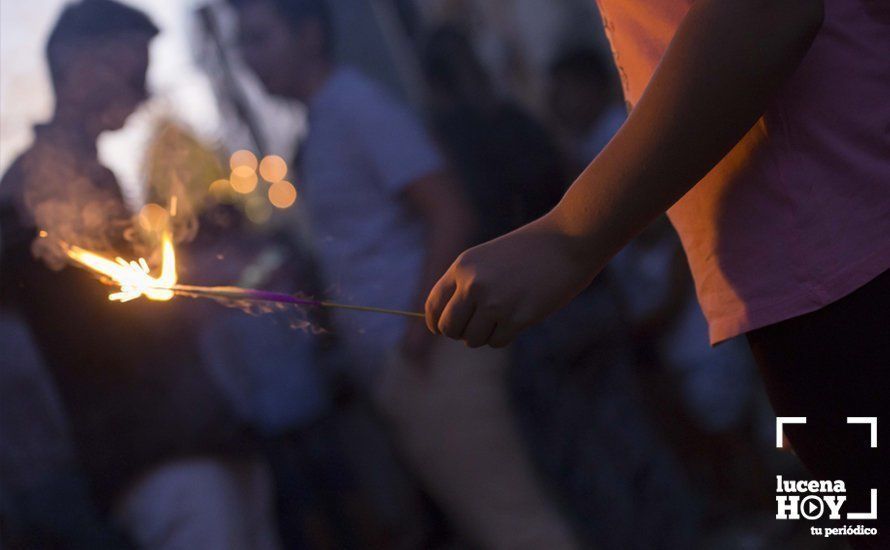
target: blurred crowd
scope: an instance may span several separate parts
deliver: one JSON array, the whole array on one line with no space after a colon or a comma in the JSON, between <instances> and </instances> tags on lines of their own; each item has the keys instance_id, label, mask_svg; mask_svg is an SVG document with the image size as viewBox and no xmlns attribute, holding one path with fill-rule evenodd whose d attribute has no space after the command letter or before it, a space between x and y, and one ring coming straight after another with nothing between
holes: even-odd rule
<instances>
[{"instance_id":1,"label":"blurred crowd","mask_svg":"<svg viewBox=\"0 0 890 550\"><path fill-rule=\"evenodd\" d=\"M176 235L180 279L191 284L249 286L370 306L421 312L427 291L459 252L533 220L554 206L573 179L607 143L626 117L618 75L599 41L565 46L547 64L537 102L502 79L480 53L479 29L460 19L427 20L411 1L370 2L393 15L381 32L403 44L396 72L414 74L414 86L394 86L370 68L341 60L336 18L323 0L227 0L194 14L219 51L208 68L231 124L245 129L251 152L202 142L176 121L163 121L145 153L144 204L135 210L125 201L114 174L100 164L95 144L101 133L118 129L148 96L149 45L160 30L140 11L109 0L80 0L63 9L45 48L57 104L52 118L35 128L34 142L2 176L0 201L0 546L14 548L412 549L416 548L559 549L795 548L798 531L772 521L774 475L795 469L794 461L773 448L772 418L746 347L732 341L712 349L678 238L666 219L658 221L620 253L590 287L568 306L503 350L474 350L435 339L420 320L371 314L192 300L111 302L95 276L65 263L64 248L73 244L112 256L145 257L156 266L159 234L165 229ZM307 129L286 159L269 155L263 112L252 105L239 71L261 84L262 93L303 106ZM237 23L232 38L223 37L226 17Z\"/></svg>"}]
</instances>

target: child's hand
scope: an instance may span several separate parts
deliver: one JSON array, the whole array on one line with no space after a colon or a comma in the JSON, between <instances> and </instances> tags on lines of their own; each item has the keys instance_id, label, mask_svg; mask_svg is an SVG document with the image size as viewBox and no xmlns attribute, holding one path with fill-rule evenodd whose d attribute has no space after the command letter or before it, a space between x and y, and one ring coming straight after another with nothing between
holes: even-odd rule
<instances>
[{"instance_id":1,"label":"child's hand","mask_svg":"<svg viewBox=\"0 0 890 550\"><path fill-rule=\"evenodd\" d=\"M461 340L473 348L488 344L498 348L508 345L520 331L564 305L588 285L596 272L593 262L585 261L570 238L558 230L545 217L504 236L466 251L453 264L432 290L426 304L426 323L430 331Z\"/></svg>"}]
</instances>

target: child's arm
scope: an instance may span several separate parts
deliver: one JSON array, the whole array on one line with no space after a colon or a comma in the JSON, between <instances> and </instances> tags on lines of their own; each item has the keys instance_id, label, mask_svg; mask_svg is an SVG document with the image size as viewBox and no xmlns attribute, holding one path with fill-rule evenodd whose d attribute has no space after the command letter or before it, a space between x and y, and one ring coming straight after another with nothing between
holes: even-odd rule
<instances>
[{"instance_id":1,"label":"child's arm","mask_svg":"<svg viewBox=\"0 0 890 550\"><path fill-rule=\"evenodd\" d=\"M821 25L823 13L822 0L699 0L689 10L640 100L615 138L579 177L556 208L542 218L503 237L464 252L432 290L425 307L429 329L476 345L507 345L517 333L564 304L588 284L610 257L660 213L664 212L724 157L760 117L772 95L800 63Z\"/></svg>"}]
</instances>

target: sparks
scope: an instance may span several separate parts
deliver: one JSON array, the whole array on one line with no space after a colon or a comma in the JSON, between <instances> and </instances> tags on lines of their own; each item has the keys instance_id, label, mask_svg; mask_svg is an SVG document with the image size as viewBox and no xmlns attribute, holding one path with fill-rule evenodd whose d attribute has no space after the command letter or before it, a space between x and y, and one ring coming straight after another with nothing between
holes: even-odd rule
<instances>
[{"instance_id":1,"label":"sparks","mask_svg":"<svg viewBox=\"0 0 890 550\"><path fill-rule=\"evenodd\" d=\"M68 257L77 264L103 276L108 283L119 286L120 290L109 295L110 301L127 302L143 296L150 300L159 301L169 301L177 294L185 296L253 301L258 302L274 302L314 307L333 308L418 318L424 317L420 313L315 300L286 294L234 287L206 287L178 284L178 277L176 269L176 257L171 235L166 231L162 238L162 263L160 273L157 277L151 275L151 268L143 257L131 262L117 256L114 260L76 246L68 246L66 250Z\"/></svg>"},{"instance_id":2,"label":"sparks","mask_svg":"<svg viewBox=\"0 0 890 550\"><path fill-rule=\"evenodd\" d=\"M130 262L118 256L113 260L76 246L69 246L66 250L68 257L77 263L105 277L120 287L120 291L110 294L109 299L113 301L127 302L143 296L153 301L170 301L174 295L174 288L178 281L175 252L170 231L165 231L162 238L162 262L160 275L152 277L148 262L143 258Z\"/></svg>"}]
</instances>

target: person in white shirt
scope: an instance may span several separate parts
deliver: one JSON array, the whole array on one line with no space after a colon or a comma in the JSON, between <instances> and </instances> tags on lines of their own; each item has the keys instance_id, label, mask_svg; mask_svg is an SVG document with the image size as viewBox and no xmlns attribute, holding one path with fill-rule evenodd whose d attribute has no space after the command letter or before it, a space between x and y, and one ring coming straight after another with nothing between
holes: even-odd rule
<instances>
[{"instance_id":1,"label":"person in white shirt","mask_svg":"<svg viewBox=\"0 0 890 550\"><path fill-rule=\"evenodd\" d=\"M422 311L425 297L435 280L470 240L474 227L472 211L420 122L376 84L356 70L338 66L333 60L333 31L327 5L322 0L229 0L239 14L239 43L245 59L269 93L300 101L308 107L309 134L300 152L301 199L309 214L309 225L323 277L337 299L366 305ZM356 367L354 376L384 414L401 453L463 537L482 548L575 549L574 539L538 486L513 424L504 385L505 354L490 350L479 352L431 336L421 321L337 311L333 319L338 335L344 340Z\"/></svg>"}]
</instances>

